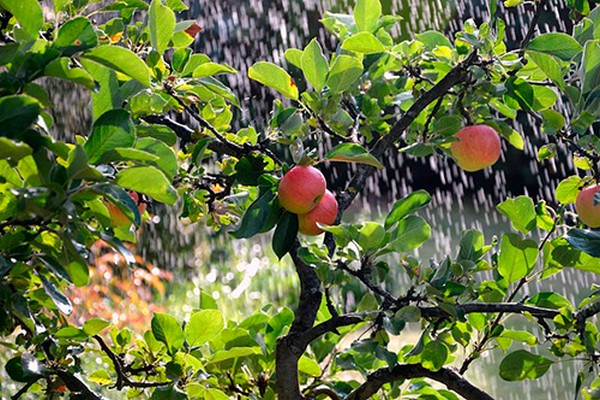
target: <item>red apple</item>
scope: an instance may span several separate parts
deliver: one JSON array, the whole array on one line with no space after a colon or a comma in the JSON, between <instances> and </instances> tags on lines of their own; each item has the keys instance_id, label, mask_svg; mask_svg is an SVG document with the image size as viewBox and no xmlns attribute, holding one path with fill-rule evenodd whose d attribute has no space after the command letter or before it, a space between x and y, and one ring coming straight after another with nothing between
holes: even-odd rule
<instances>
[{"instance_id":1,"label":"red apple","mask_svg":"<svg viewBox=\"0 0 600 400\"><path fill-rule=\"evenodd\" d=\"M499 158L501 150L501 144L499 135L494 129L486 125L474 125L465 127L458 131L454 136L459 140L451 143L451 150L457 164L463 169L470 172L481 170L494 164Z\"/></svg>"},{"instance_id":2,"label":"red apple","mask_svg":"<svg viewBox=\"0 0 600 400\"><path fill-rule=\"evenodd\" d=\"M311 211L306 214L298 215L299 227L299 232L308 235L313 236L318 235L324 231L317 226L317 223L329 225L334 223L338 213L338 205L335 196L328 190L326 190L324 195L317 205Z\"/></svg>"},{"instance_id":3,"label":"red apple","mask_svg":"<svg viewBox=\"0 0 600 400\"><path fill-rule=\"evenodd\" d=\"M583 223L592 228L596 228L600 227L600 204L594 204L594 195L600 191L600 184L587 187L580 191L577 197L575 204L576 211Z\"/></svg>"},{"instance_id":4,"label":"red apple","mask_svg":"<svg viewBox=\"0 0 600 400\"><path fill-rule=\"evenodd\" d=\"M291 212L297 214L304 214L310 211L317 205L324 194L326 189L326 182L322 173L317 169L311 166L296 166L287 172L280 181L278 191L279 202L282 207Z\"/></svg>"}]
</instances>

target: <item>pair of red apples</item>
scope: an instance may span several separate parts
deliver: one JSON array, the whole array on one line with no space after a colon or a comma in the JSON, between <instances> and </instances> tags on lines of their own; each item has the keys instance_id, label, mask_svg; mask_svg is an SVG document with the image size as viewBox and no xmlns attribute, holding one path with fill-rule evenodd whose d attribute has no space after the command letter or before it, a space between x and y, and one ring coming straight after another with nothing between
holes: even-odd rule
<instances>
[{"instance_id":1,"label":"pair of red apples","mask_svg":"<svg viewBox=\"0 0 600 400\"><path fill-rule=\"evenodd\" d=\"M318 227L317 223L329 225L335 221L338 210L337 202L333 194L326 189L326 182L321 172L314 167L306 166L296 166L286 173L279 184L279 202L287 210L298 215L300 232L306 235L318 235L324 231ZM458 140L451 143L450 149L457 164L463 169L469 172L479 171L496 163L500 156L501 150L500 136L491 126L481 124L464 127L454 135ZM576 210L582 222L593 228L600 227L600 204L595 204L594 197L600 190L600 184L584 188L579 194L575 204Z\"/></svg>"}]
</instances>

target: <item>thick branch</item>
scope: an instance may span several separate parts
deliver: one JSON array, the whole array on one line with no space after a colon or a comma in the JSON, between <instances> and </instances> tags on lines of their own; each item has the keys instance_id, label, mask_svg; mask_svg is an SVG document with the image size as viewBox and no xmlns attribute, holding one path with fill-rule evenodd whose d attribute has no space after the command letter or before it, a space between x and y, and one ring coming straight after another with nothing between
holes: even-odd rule
<instances>
[{"instance_id":1,"label":"thick branch","mask_svg":"<svg viewBox=\"0 0 600 400\"><path fill-rule=\"evenodd\" d=\"M306 346L321 336L327 333L336 331L338 328L363 322L363 317L358 314L345 314L347 315L335 316L315 326L302 334L301 339L301 343Z\"/></svg>"},{"instance_id":2,"label":"thick branch","mask_svg":"<svg viewBox=\"0 0 600 400\"><path fill-rule=\"evenodd\" d=\"M56 374L62 381L72 394L79 395L81 396L76 398L82 398L88 400L107 400L104 397L96 393L87 386L87 384L74 374L62 369L53 370Z\"/></svg>"},{"instance_id":3,"label":"thick branch","mask_svg":"<svg viewBox=\"0 0 600 400\"><path fill-rule=\"evenodd\" d=\"M438 371L431 371L418 364L400 364L395 366L392 370L385 368L378 370L368 376L366 382L349 394L346 400L366 400L376 393L384 384L401 380L425 377L436 381L445 385L449 389L459 394L467 400L493 400L492 397L480 389L473 385L454 370L447 368L443 368Z\"/></svg>"},{"instance_id":4,"label":"thick branch","mask_svg":"<svg viewBox=\"0 0 600 400\"><path fill-rule=\"evenodd\" d=\"M295 318L288 335L280 338L277 343L276 354L276 366L277 376L276 385L279 400L298 400L303 398L300 392L298 377L298 361L310 342L300 341L300 335L312 328L323 296L320 288L321 283L314 269L304 263L298 254L300 244L297 238L290 252L300 281L300 297L298 306L295 311Z\"/></svg>"},{"instance_id":5,"label":"thick branch","mask_svg":"<svg viewBox=\"0 0 600 400\"><path fill-rule=\"evenodd\" d=\"M587 340L585 334L585 327L587 319L588 319L600 313L600 302L596 302L578 311L575 316L576 324L578 333L584 342Z\"/></svg>"}]
</instances>

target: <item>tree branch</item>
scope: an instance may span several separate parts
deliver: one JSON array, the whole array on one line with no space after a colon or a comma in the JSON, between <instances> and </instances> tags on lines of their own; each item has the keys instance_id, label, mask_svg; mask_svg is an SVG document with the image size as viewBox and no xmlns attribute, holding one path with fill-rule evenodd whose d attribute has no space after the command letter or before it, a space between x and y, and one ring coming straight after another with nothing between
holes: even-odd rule
<instances>
[{"instance_id":1,"label":"tree branch","mask_svg":"<svg viewBox=\"0 0 600 400\"><path fill-rule=\"evenodd\" d=\"M39 380L43 377L39 376L34 379L28 382L16 393L12 396L11 395L11 400L16 400L18 399L29 390L29 388Z\"/></svg>"},{"instance_id":2,"label":"tree branch","mask_svg":"<svg viewBox=\"0 0 600 400\"><path fill-rule=\"evenodd\" d=\"M341 400L341 399L337 393L332 389L328 387L324 386L320 386L313 389L308 392L306 397L309 399L315 399L320 395L324 395L328 397L333 400Z\"/></svg>"},{"instance_id":3,"label":"tree branch","mask_svg":"<svg viewBox=\"0 0 600 400\"><path fill-rule=\"evenodd\" d=\"M116 389L120 390L124 387L148 388L164 386L169 384L172 382L143 382L133 381L129 379L125 372L125 367L122 359L113 352L99 335L94 335L93 337L99 344L102 350L112 361L117 377L117 381L115 385Z\"/></svg>"},{"instance_id":4,"label":"tree branch","mask_svg":"<svg viewBox=\"0 0 600 400\"><path fill-rule=\"evenodd\" d=\"M108 400L100 395L96 393L87 386L87 384L74 374L62 369L55 369L54 372L62 381L65 385L70 391L72 393L76 395L81 395L81 397L76 398L82 398L86 400Z\"/></svg>"},{"instance_id":5,"label":"tree branch","mask_svg":"<svg viewBox=\"0 0 600 400\"><path fill-rule=\"evenodd\" d=\"M533 17L531 21L527 32L524 38L520 44L519 57L523 57L525 52L525 48L529 42L532 38L539 20L542 11L545 5L546 0L540 0L536 7Z\"/></svg>"},{"instance_id":6,"label":"tree branch","mask_svg":"<svg viewBox=\"0 0 600 400\"><path fill-rule=\"evenodd\" d=\"M297 340L300 334L309 330L313 327L322 296L320 288L321 283L315 271L304 263L298 256L299 243L297 239L290 253L300 280L301 290L299 303L295 313L295 318L289 333L278 340L276 354L276 367L277 375L276 388L280 400L295 400L304 399L299 390L298 373L298 362L307 345ZM468 77L468 67L476 61L478 52L474 51L464 60L456 66L428 91L422 94L390 130L387 135L383 136L375 145L371 151L372 156L379 158L399 140L407 128L422 111L430 104L446 94L455 85ZM338 199L339 203L338 222L345 210L364 186L368 177L375 171L374 167L360 165L357 172L347 187L343 195ZM335 245L332 235L327 234L325 240L330 253L334 253Z\"/></svg>"},{"instance_id":7,"label":"tree branch","mask_svg":"<svg viewBox=\"0 0 600 400\"><path fill-rule=\"evenodd\" d=\"M341 327L360 323L364 321L363 317L359 314L344 314L346 315L336 316L331 318L313 327L302 334L300 342L303 346L307 346L316 339L325 334L330 332L334 332Z\"/></svg>"},{"instance_id":8,"label":"tree branch","mask_svg":"<svg viewBox=\"0 0 600 400\"><path fill-rule=\"evenodd\" d=\"M387 151L401 138L405 131L419 114L430 104L446 94L453 86L465 80L468 76L468 67L474 64L478 57L476 51L473 51L464 61L460 63L451 70L436 84L429 90L421 95L405 113L400 118L392 127L389 132L376 143L371 152L374 157L379 158ZM338 222L343 213L351 203L358 193L362 191L369 176L375 172L376 168L368 165L360 164L356 173L338 200L339 204ZM334 245L332 236L328 233L326 242L330 250Z\"/></svg>"},{"instance_id":9,"label":"tree branch","mask_svg":"<svg viewBox=\"0 0 600 400\"><path fill-rule=\"evenodd\" d=\"M422 377L431 379L443 384L449 389L459 394L467 400L493 400L492 397L480 389L473 385L454 370L447 368L443 368L437 371L432 371L425 368L419 364L398 364L393 369L385 368L379 369L368 376L367 381L349 394L346 400L366 400L376 393L384 384L400 380L418 378Z\"/></svg>"},{"instance_id":10,"label":"tree branch","mask_svg":"<svg viewBox=\"0 0 600 400\"><path fill-rule=\"evenodd\" d=\"M300 297L298 306L295 311L295 317L289 332L286 336L279 338L276 349L276 368L277 374L276 385L279 400L298 400L303 398L300 392L298 376L298 362L309 342L303 342L299 340L302 334L312 328L322 300L321 283L314 269L304 263L298 254L300 242L296 239L290 253L300 281Z\"/></svg>"},{"instance_id":11,"label":"tree branch","mask_svg":"<svg viewBox=\"0 0 600 400\"><path fill-rule=\"evenodd\" d=\"M192 118L198 122L200 126L210 131L213 135L223 147L224 153L240 158L254 151L260 151L265 153L277 163L281 165L283 163L279 159L267 145L266 143L262 142L256 145L245 144L241 145L234 143L228 140L213 126L200 115L197 111L187 104L177 95L172 87L166 86L165 88L170 95L187 111Z\"/></svg>"},{"instance_id":12,"label":"tree branch","mask_svg":"<svg viewBox=\"0 0 600 400\"><path fill-rule=\"evenodd\" d=\"M517 314L530 313L533 317L551 319L560 314L558 310L525 305L520 303L507 302L509 303L474 303L455 306L455 308L465 314L474 313L508 313ZM441 318L449 316L448 312L438 307L419 307L422 317Z\"/></svg>"}]
</instances>

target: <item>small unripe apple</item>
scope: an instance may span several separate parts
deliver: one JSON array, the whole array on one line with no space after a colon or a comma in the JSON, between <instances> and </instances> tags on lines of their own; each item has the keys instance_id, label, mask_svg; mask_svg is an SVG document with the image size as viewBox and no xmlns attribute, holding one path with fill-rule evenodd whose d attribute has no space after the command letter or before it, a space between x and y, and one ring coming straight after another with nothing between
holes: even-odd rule
<instances>
[{"instance_id":1,"label":"small unripe apple","mask_svg":"<svg viewBox=\"0 0 600 400\"><path fill-rule=\"evenodd\" d=\"M288 171L280 181L278 191L279 202L282 207L291 212L297 214L304 214L312 210L319 202L325 193L326 187L326 181L322 173L317 169L311 166L296 166Z\"/></svg>"},{"instance_id":2,"label":"small unripe apple","mask_svg":"<svg viewBox=\"0 0 600 400\"><path fill-rule=\"evenodd\" d=\"M316 225L319 223L329 225L334 223L338 213L338 204L334 195L328 190L326 190L324 195L317 205L311 211L306 214L298 215L299 228L299 232L308 235L313 236L318 235L324 231Z\"/></svg>"},{"instance_id":3,"label":"small unripe apple","mask_svg":"<svg viewBox=\"0 0 600 400\"><path fill-rule=\"evenodd\" d=\"M459 140L451 143L451 150L457 164L463 169L470 172L481 170L496 163L500 156L501 150L501 144L499 135L494 129L486 125L473 125L462 128L454 135Z\"/></svg>"},{"instance_id":4,"label":"small unripe apple","mask_svg":"<svg viewBox=\"0 0 600 400\"><path fill-rule=\"evenodd\" d=\"M600 191L600 184L587 187L580 191L577 197L575 204L576 211L582 222L591 228L596 228L600 227L600 204L594 204L594 195Z\"/></svg>"}]
</instances>

